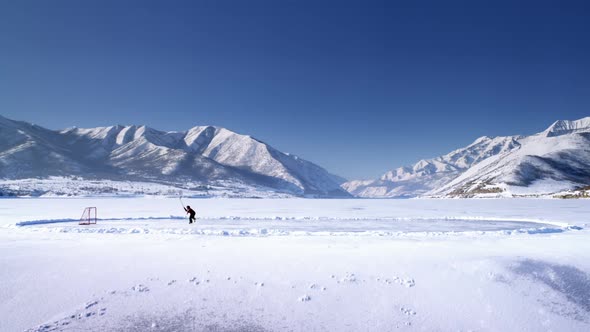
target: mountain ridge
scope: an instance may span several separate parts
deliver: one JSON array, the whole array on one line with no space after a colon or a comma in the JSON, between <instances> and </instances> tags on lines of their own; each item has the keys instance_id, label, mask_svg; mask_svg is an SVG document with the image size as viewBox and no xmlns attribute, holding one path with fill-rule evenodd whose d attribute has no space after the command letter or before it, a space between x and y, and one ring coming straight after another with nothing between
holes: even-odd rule
<instances>
[{"instance_id":1,"label":"mountain ridge","mask_svg":"<svg viewBox=\"0 0 590 332\"><path fill-rule=\"evenodd\" d=\"M374 180L354 181L344 182L343 187L356 196L371 198L386 197L392 198L411 197L481 197L485 196L506 197L525 195L547 194L587 186L590 182L590 162L589 141L584 138L590 135L590 116L577 120L557 120L545 130L529 136L520 135L492 137L482 136L466 147L457 149L445 155L429 159L423 159L412 165L397 168Z\"/></svg>"},{"instance_id":2,"label":"mountain ridge","mask_svg":"<svg viewBox=\"0 0 590 332\"><path fill-rule=\"evenodd\" d=\"M347 181L315 164L291 154L282 152L261 140L217 126L194 126L185 131L162 131L143 125L118 125L90 128L71 128L52 130L27 122L11 120L0 115L0 196L3 190L2 181L25 179L46 179L54 177L82 177L95 180L153 182L180 188L225 188L227 193L237 191L299 196L328 197L403 198L412 197L509 197L547 194L587 187L590 183L590 117L574 120L558 120L541 132L528 136L481 136L468 145L434 158L420 160L414 164L390 170L377 179ZM29 191L44 192L28 182Z\"/></svg>"},{"instance_id":3,"label":"mountain ridge","mask_svg":"<svg viewBox=\"0 0 590 332\"><path fill-rule=\"evenodd\" d=\"M180 185L184 182L199 182L203 184L222 183L231 187L233 182L238 187L249 185L298 196L345 197L351 196L339 186L344 180L317 165L293 155L283 153L269 145L248 135L239 134L225 128L210 126L196 126L184 131L160 131L147 126L125 126L119 125L91 128L69 128L55 131L21 121L16 121L0 117L0 136L4 142L0 147L0 177L6 179L58 176L82 176L112 180L129 179L136 181L147 181L173 183Z\"/></svg>"}]
</instances>

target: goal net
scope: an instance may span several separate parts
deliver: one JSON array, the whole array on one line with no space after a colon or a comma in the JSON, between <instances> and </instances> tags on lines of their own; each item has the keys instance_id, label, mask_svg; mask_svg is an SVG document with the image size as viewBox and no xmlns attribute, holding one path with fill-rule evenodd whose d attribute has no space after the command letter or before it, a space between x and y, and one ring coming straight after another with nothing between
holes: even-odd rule
<instances>
[{"instance_id":1,"label":"goal net","mask_svg":"<svg viewBox=\"0 0 590 332\"><path fill-rule=\"evenodd\" d=\"M79 225L85 225L96 224L97 220L97 208L95 207L86 207L80 219Z\"/></svg>"}]
</instances>

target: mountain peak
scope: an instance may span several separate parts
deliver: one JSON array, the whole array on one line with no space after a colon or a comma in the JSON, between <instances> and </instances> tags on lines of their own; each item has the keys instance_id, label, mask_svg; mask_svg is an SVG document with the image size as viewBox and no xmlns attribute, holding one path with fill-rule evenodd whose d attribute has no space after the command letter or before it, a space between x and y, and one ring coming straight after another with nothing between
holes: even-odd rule
<instances>
[{"instance_id":1,"label":"mountain peak","mask_svg":"<svg viewBox=\"0 0 590 332\"><path fill-rule=\"evenodd\" d=\"M590 117L586 117L581 119L571 121L569 120L559 120L555 122L548 128L543 132L544 136L549 137L557 136L561 135L575 132L590 131Z\"/></svg>"},{"instance_id":2,"label":"mountain peak","mask_svg":"<svg viewBox=\"0 0 590 332\"><path fill-rule=\"evenodd\" d=\"M480 144L478 143L486 142L492 140L492 138L488 136L482 136L478 138L470 145Z\"/></svg>"}]
</instances>

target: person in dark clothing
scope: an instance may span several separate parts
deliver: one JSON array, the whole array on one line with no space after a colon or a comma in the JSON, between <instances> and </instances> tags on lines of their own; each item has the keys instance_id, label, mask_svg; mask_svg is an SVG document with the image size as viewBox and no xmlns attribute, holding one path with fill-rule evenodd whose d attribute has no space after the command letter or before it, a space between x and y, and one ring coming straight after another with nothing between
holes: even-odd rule
<instances>
[{"instance_id":1,"label":"person in dark clothing","mask_svg":"<svg viewBox=\"0 0 590 332\"><path fill-rule=\"evenodd\" d=\"M189 206L188 205L184 208L187 214L190 214L189 219L189 224L192 224L195 220L195 216L196 212Z\"/></svg>"}]
</instances>

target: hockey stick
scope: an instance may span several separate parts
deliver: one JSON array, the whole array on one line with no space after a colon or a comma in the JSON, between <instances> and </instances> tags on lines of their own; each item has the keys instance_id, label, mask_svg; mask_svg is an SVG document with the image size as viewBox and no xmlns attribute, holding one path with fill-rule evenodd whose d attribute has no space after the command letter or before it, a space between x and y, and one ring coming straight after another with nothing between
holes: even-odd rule
<instances>
[{"instance_id":1,"label":"hockey stick","mask_svg":"<svg viewBox=\"0 0 590 332\"><path fill-rule=\"evenodd\" d=\"M183 208L183 209L187 210L186 209L182 201L182 192L179 197L180 202Z\"/></svg>"}]
</instances>

